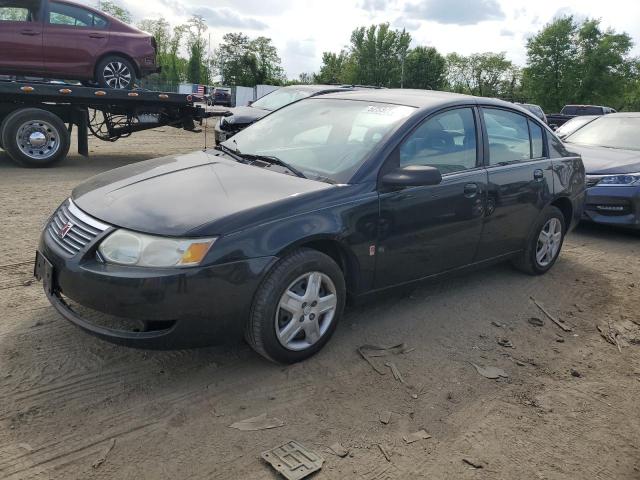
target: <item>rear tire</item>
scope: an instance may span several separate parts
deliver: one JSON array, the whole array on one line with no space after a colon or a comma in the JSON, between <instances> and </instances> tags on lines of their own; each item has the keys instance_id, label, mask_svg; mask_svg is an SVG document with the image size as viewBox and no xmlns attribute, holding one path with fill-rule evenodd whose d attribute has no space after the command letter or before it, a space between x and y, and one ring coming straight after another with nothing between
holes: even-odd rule
<instances>
[{"instance_id":1,"label":"rear tire","mask_svg":"<svg viewBox=\"0 0 640 480\"><path fill-rule=\"evenodd\" d=\"M566 232L566 227L563 213L556 206L548 206L543 210L528 239L524 252L517 258L512 261L513 266L522 272L532 275L540 275L545 273L551 269L555 263L560 253Z\"/></svg>"},{"instance_id":2,"label":"rear tire","mask_svg":"<svg viewBox=\"0 0 640 480\"><path fill-rule=\"evenodd\" d=\"M136 81L136 71L133 64L124 57L114 55L106 57L96 66L96 82L101 88L105 88L125 90L129 90L133 88Z\"/></svg>"},{"instance_id":3,"label":"rear tire","mask_svg":"<svg viewBox=\"0 0 640 480\"><path fill-rule=\"evenodd\" d=\"M15 111L6 117L0 130L3 147L12 159L19 165L29 167L49 167L64 159L70 149L70 136L65 124L58 116L45 110L34 108L27 108Z\"/></svg>"},{"instance_id":4,"label":"rear tire","mask_svg":"<svg viewBox=\"0 0 640 480\"><path fill-rule=\"evenodd\" d=\"M286 255L272 268L258 289L254 298L250 315L245 327L245 337L250 346L258 353L271 361L287 364L298 362L307 359L319 351L329 340L336 328L344 309L346 290L343 272L333 259L319 251L303 248Z\"/></svg>"}]
</instances>

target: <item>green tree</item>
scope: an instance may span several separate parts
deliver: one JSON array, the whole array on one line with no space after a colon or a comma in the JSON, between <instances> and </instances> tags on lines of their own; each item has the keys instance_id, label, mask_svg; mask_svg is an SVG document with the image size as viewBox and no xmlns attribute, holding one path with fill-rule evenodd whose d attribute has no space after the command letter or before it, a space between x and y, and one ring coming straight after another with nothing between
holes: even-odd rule
<instances>
[{"instance_id":1,"label":"green tree","mask_svg":"<svg viewBox=\"0 0 640 480\"><path fill-rule=\"evenodd\" d=\"M625 92L623 98L623 104L622 109L629 111L633 111L637 112L640 111L640 58L636 58L629 62L628 73L628 79L625 83Z\"/></svg>"},{"instance_id":2,"label":"green tree","mask_svg":"<svg viewBox=\"0 0 640 480\"><path fill-rule=\"evenodd\" d=\"M120 6L111 0L97 0L97 8L102 11L109 14L114 17L126 23L132 23L132 18L130 12L125 8Z\"/></svg>"},{"instance_id":3,"label":"green tree","mask_svg":"<svg viewBox=\"0 0 640 480\"><path fill-rule=\"evenodd\" d=\"M631 38L627 33L617 34L612 30L601 31L599 20L586 20L580 27L577 37L577 47L579 58L579 86L577 92L578 99L582 103L606 104L620 108L631 66L628 55L633 45Z\"/></svg>"},{"instance_id":4,"label":"green tree","mask_svg":"<svg viewBox=\"0 0 640 480\"><path fill-rule=\"evenodd\" d=\"M208 42L204 35L208 29L207 25L203 17L195 14L189 21L186 27L187 39L187 47L189 54L186 76L188 81L192 83L206 84L210 83L209 61L207 52Z\"/></svg>"},{"instance_id":5,"label":"green tree","mask_svg":"<svg viewBox=\"0 0 640 480\"><path fill-rule=\"evenodd\" d=\"M261 36L250 41L249 45L250 57L254 57L248 63L251 69L256 84L274 84L278 85L287 80L283 69L281 66L281 60L278 54L276 47L272 45L272 39Z\"/></svg>"},{"instance_id":6,"label":"green tree","mask_svg":"<svg viewBox=\"0 0 640 480\"><path fill-rule=\"evenodd\" d=\"M541 105L547 111L557 111L566 103L573 103L577 97L578 85L578 70L579 62L576 41L578 33L578 27L572 15L556 19L527 41L527 66L524 72L524 79L528 93L534 102Z\"/></svg>"},{"instance_id":7,"label":"green tree","mask_svg":"<svg viewBox=\"0 0 640 480\"><path fill-rule=\"evenodd\" d=\"M164 84L168 83L174 85L186 79L186 66L187 60L179 56L179 51L183 41L188 26L184 25L177 26L172 31L169 24L163 17L159 19L145 19L138 23L138 28L154 36L156 41L157 55L157 61L161 68L161 72L153 77L157 77L151 80Z\"/></svg>"},{"instance_id":8,"label":"green tree","mask_svg":"<svg viewBox=\"0 0 640 480\"><path fill-rule=\"evenodd\" d=\"M224 84L231 85L254 86L258 84L282 84L285 80L284 74L276 48L271 44L271 39L264 37L259 37L253 40L241 33L229 33L223 36L223 41L216 50L214 54L213 63L216 73L221 77Z\"/></svg>"},{"instance_id":9,"label":"green tree","mask_svg":"<svg viewBox=\"0 0 640 480\"><path fill-rule=\"evenodd\" d=\"M321 84L333 84L348 83L346 76L347 71L346 66L349 59L349 54L343 50L340 53L324 52L322 56L322 60L323 62L319 72L315 77L315 82Z\"/></svg>"},{"instance_id":10,"label":"green tree","mask_svg":"<svg viewBox=\"0 0 640 480\"><path fill-rule=\"evenodd\" d=\"M408 51L404 64L404 87L409 88L441 90L444 87L446 75L446 60L435 48L419 46Z\"/></svg>"},{"instance_id":11,"label":"green tree","mask_svg":"<svg viewBox=\"0 0 640 480\"><path fill-rule=\"evenodd\" d=\"M456 92L480 96L499 97L509 97L514 93L519 76L519 72L516 66L506 58L506 53L491 53L473 54L469 56L465 56L455 53L450 54L446 57L447 67L447 76L448 88Z\"/></svg>"},{"instance_id":12,"label":"green tree","mask_svg":"<svg viewBox=\"0 0 640 480\"><path fill-rule=\"evenodd\" d=\"M387 22L383 24L357 28L352 33L351 37L350 56L353 62L353 83L390 87L400 86L402 79L402 65L407 55L412 36L404 30L392 30Z\"/></svg>"}]
</instances>

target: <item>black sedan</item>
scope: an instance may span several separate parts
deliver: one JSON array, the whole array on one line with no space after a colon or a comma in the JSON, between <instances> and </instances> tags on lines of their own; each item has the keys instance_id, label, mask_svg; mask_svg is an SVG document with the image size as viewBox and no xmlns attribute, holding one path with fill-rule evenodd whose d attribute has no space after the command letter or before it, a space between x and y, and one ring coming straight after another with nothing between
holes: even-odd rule
<instances>
[{"instance_id":1,"label":"black sedan","mask_svg":"<svg viewBox=\"0 0 640 480\"><path fill-rule=\"evenodd\" d=\"M215 139L217 143L223 142L238 132L272 112L289 104L296 101L313 96L335 92L353 90L354 86L326 85L296 85L280 88L267 94L252 103L248 106L239 106L232 109L232 115L222 118L215 127Z\"/></svg>"},{"instance_id":2,"label":"black sedan","mask_svg":"<svg viewBox=\"0 0 640 480\"><path fill-rule=\"evenodd\" d=\"M596 118L566 138L567 147L581 155L583 159L587 176L586 204L584 210L584 219L593 222L635 229L640 229L640 113L614 113Z\"/></svg>"},{"instance_id":3,"label":"black sedan","mask_svg":"<svg viewBox=\"0 0 640 480\"><path fill-rule=\"evenodd\" d=\"M242 334L261 355L279 362L297 362L315 353L329 340L341 318L347 296L361 297L409 283L506 260L529 274L544 274L555 264L565 235L581 217L585 183L582 160L568 152L550 129L527 111L506 102L447 93L403 90L364 90L311 97L279 110L212 150L150 160L103 173L78 186L51 217L42 234L35 269L53 306L68 320L103 339L141 347L165 347L210 343Z\"/></svg>"}]
</instances>

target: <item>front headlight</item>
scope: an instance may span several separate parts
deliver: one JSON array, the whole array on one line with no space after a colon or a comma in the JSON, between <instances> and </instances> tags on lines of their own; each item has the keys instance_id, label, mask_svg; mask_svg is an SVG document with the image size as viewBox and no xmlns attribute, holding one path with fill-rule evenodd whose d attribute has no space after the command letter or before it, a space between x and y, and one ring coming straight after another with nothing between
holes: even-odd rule
<instances>
[{"instance_id":1,"label":"front headlight","mask_svg":"<svg viewBox=\"0 0 640 480\"><path fill-rule=\"evenodd\" d=\"M168 267L183 267L199 265L217 238L200 238L186 239L154 236L134 232L122 229L118 229L107 237L99 246L99 252L106 262L122 265L163 268Z\"/></svg>"},{"instance_id":2,"label":"front headlight","mask_svg":"<svg viewBox=\"0 0 640 480\"><path fill-rule=\"evenodd\" d=\"M640 173L633 173L629 174L625 174L606 176L601 179L596 186L627 186L631 185L640 184Z\"/></svg>"}]
</instances>

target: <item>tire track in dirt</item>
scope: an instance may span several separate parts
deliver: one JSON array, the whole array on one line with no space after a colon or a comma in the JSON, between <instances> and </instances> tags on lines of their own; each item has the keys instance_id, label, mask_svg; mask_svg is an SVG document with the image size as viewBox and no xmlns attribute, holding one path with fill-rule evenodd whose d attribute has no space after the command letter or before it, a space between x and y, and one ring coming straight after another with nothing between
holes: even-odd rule
<instances>
[{"instance_id":1,"label":"tire track in dirt","mask_svg":"<svg viewBox=\"0 0 640 480\"><path fill-rule=\"evenodd\" d=\"M7 480L33 478L52 470L58 470L91 454L97 454L102 450L103 444L112 439L123 441L131 441L151 434L162 426L163 417L158 417L149 421L137 422L125 428L108 429L100 434L79 439L71 435L66 436L57 441L40 446L27 453L10 458L7 462L0 463L0 474Z\"/></svg>"}]
</instances>

